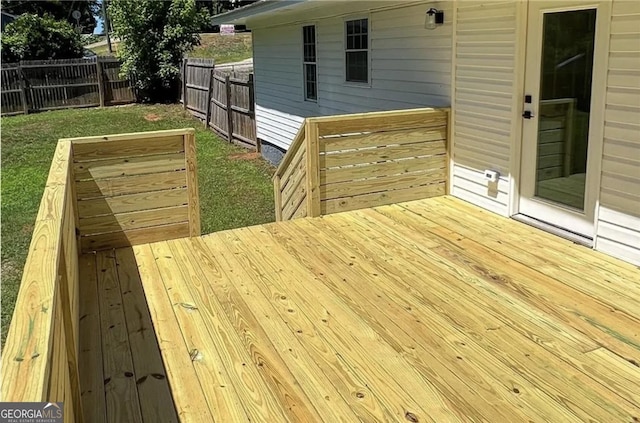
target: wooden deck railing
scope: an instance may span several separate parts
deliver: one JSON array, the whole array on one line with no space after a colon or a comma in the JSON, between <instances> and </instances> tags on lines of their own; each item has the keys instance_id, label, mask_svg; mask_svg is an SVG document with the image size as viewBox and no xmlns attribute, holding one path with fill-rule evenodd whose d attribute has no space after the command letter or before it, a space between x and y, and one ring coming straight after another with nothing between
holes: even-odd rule
<instances>
[{"instance_id":1,"label":"wooden deck railing","mask_svg":"<svg viewBox=\"0 0 640 423\"><path fill-rule=\"evenodd\" d=\"M274 184L274 193L276 205L276 221L289 220L295 218L307 216L307 204L306 200L307 184L306 170L307 168L307 145L305 133L306 124L303 124L298 132L287 153L280 164L273 178Z\"/></svg>"},{"instance_id":2,"label":"wooden deck railing","mask_svg":"<svg viewBox=\"0 0 640 423\"><path fill-rule=\"evenodd\" d=\"M200 234L198 195L196 173L194 130L188 129L135 134L60 140L55 153L36 220L20 288L2 356L1 400L7 402L65 402L65 422L83 422L78 372L79 273L78 250L104 249Z\"/></svg>"},{"instance_id":3,"label":"wooden deck railing","mask_svg":"<svg viewBox=\"0 0 640 423\"><path fill-rule=\"evenodd\" d=\"M199 204L196 177L194 130L176 130L73 139L74 176L81 250L86 252L188 236L196 236L200 234Z\"/></svg>"},{"instance_id":4,"label":"wooden deck railing","mask_svg":"<svg viewBox=\"0 0 640 423\"><path fill-rule=\"evenodd\" d=\"M447 146L449 109L417 109L389 112L379 112L312 118L307 118L273 177L276 206L276 220L287 220L300 217L325 215L333 213L431 197L445 194L448 169Z\"/></svg>"}]
</instances>

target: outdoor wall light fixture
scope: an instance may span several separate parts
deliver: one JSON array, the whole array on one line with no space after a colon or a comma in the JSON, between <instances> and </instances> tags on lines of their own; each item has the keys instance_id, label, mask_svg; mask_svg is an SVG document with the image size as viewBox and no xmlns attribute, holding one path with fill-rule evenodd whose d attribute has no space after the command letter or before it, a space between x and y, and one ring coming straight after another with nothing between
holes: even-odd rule
<instances>
[{"instance_id":1,"label":"outdoor wall light fixture","mask_svg":"<svg viewBox=\"0 0 640 423\"><path fill-rule=\"evenodd\" d=\"M434 29L438 26L444 24L444 13L442 10L438 10L434 8L430 8L426 13L425 26L426 29Z\"/></svg>"}]
</instances>

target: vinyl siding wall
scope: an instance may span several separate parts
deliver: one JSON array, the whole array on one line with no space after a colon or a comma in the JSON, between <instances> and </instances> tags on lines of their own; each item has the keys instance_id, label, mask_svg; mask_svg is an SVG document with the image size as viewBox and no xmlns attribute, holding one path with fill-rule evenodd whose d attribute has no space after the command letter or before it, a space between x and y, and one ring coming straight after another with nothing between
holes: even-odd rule
<instances>
[{"instance_id":1,"label":"vinyl siding wall","mask_svg":"<svg viewBox=\"0 0 640 423\"><path fill-rule=\"evenodd\" d=\"M297 23L273 27L253 27L256 92L256 114L258 137L283 149L288 147L304 117L421 107L449 107L451 103L452 10L451 3L425 2L417 5L385 10L353 10L342 16L306 21L304 15L290 18ZM369 17L370 85L360 85L345 82L344 59L344 20ZM304 101L302 65L302 26L316 24L318 79L318 102ZM434 30L424 29L425 12L431 6L445 9L445 24Z\"/></svg>"},{"instance_id":2,"label":"vinyl siding wall","mask_svg":"<svg viewBox=\"0 0 640 423\"><path fill-rule=\"evenodd\" d=\"M640 266L640 2L632 2L624 0L614 0L612 7L612 12L605 117L603 155L596 244L597 249L636 264Z\"/></svg>"},{"instance_id":3,"label":"vinyl siding wall","mask_svg":"<svg viewBox=\"0 0 640 423\"><path fill-rule=\"evenodd\" d=\"M453 130L451 194L506 217L514 212L510 206L516 202L518 179L512 176L519 168L524 68L524 47L526 28L526 3L513 0L459 0L435 5L445 10L446 24L433 31L425 30L423 14L430 3L393 10L353 13L353 18L368 16L370 20L371 87L354 87L344 83L343 40L344 16L271 28L254 29L258 133L260 137L283 148L288 146L303 118L309 116L429 106L452 106ZM612 11L601 180L597 214L595 248L635 264L640 264L640 2L613 0ZM300 28L305 24L316 24L318 46L319 97L317 103L303 101ZM482 174L485 169L497 170L502 174L497 185L486 182Z\"/></svg>"},{"instance_id":4,"label":"vinyl siding wall","mask_svg":"<svg viewBox=\"0 0 640 423\"><path fill-rule=\"evenodd\" d=\"M504 216L509 215L510 191L512 164L512 146L520 136L519 117L517 104L521 95L519 82L518 51L521 32L519 16L521 4L515 1L484 1L468 0L456 2L454 75L452 173L451 194ZM501 175L498 183L488 183L484 178L484 169L498 170Z\"/></svg>"}]
</instances>

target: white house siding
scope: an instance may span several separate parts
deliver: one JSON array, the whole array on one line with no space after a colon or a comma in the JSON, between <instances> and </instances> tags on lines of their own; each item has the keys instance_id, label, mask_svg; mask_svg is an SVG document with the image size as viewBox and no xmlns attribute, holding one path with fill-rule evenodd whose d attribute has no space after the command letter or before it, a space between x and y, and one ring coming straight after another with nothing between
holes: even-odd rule
<instances>
[{"instance_id":1,"label":"white house siding","mask_svg":"<svg viewBox=\"0 0 640 423\"><path fill-rule=\"evenodd\" d=\"M382 110L388 110L421 107L450 107L451 100L452 3L425 2L421 4L390 9L353 11L353 2L348 13L340 14L340 9L331 8L331 12L340 16L306 21L304 13L290 18L292 23L274 27L252 27L254 42L254 63L256 87L256 116L258 137L283 149L288 147L304 117ZM365 86L346 83L344 73L344 20L368 16L370 29L370 85ZM318 102L304 101L302 65L301 26L316 24L318 76ZM432 6L445 10L445 24L434 30L424 29L425 11Z\"/></svg>"},{"instance_id":2,"label":"white house siding","mask_svg":"<svg viewBox=\"0 0 640 423\"><path fill-rule=\"evenodd\" d=\"M521 95L518 80L517 52L522 29L518 17L521 5L516 1L484 1L470 0L456 2L456 18L454 44L454 67L452 175L451 194L482 207L503 215L509 215L509 196L512 153L511 149L514 142L519 137L518 114L515 105ZM483 173L485 169L498 170L502 176L497 184L490 184L484 180Z\"/></svg>"},{"instance_id":3,"label":"white house siding","mask_svg":"<svg viewBox=\"0 0 640 423\"><path fill-rule=\"evenodd\" d=\"M304 117L317 115L317 107L315 103L303 101L303 90L301 51L301 31L298 26L293 25L253 30L253 43L257 136L262 139L281 148L287 148L295 136Z\"/></svg>"},{"instance_id":4,"label":"white house siding","mask_svg":"<svg viewBox=\"0 0 640 423\"><path fill-rule=\"evenodd\" d=\"M612 5L612 13L606 100L603 156L596 244L597 249L631 262L640 266L640 3L623 0L615 0Z\"/></svg>"}]
</instances>

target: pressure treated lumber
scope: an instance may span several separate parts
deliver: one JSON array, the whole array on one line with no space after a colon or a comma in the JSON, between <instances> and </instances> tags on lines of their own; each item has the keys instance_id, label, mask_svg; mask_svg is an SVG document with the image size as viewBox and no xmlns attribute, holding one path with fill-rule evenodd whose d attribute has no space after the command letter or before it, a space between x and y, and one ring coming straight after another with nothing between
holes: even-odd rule
<instances>
[{"instance_id":1,"label":"pressure treated lumber","mask_svg":"<svg viewBox=\"0 0 640 423\"><path fill-rule=\"evenodd\" d=\"M456 256L452 253L440 254L443 248L421 248L421 244L431 239L409 229L403 230L403 238L398 237L394 243L388 243L385 237L375 237L374 245L362 244L361 248L375 254L376 249L383 249L393 255L402 267L387 266L392 275L398 275L400 282L411 281L412 275L405 273L405 269L414 268L424 278L439 277L444 273L451 272L465 281L456 296L460 300L455 303L461 307L460 312L448 312L448 315L464 316L456 320L467 328L472 328L483 320L496 329L486 332L487 346L500 345L507 340L501 347L490 349L493 355L502 359L512 368L528 368L524 366L514 366L513 360L518 351L528 352L529 361L539 361L539 367L544 369L547 364L555 363L553 370L542 379L539 374L523 372L523 376L533 382L543 380L549 387L555 384L556 396L561 397L563 390L570 389L575 392L583 391L587 385L581 383L569 388L572 379L589 379L581 374L574 376L575 370L563 362L569 362L598 380L591 369L597 366L580 351L590 351L599 346L593 342L587 343L583 336L574 331L571 339L563 331L548 331L554 323L527 305L513 301L507 304L502 304L500 296L483 300L485 289L474 293L476 284L481 288L486 274L493 264L486 261L476 267L469 267L461 265L455 261ZM601 398L622 393L629 390L621 384L617 386L609 384L595 385L595 393L584 392L585 401L577 407L572 408L572 412L579 415L582 409L591 410L581 419L586 419L590 415L598 415L602 407ZM422 292L423 298L433 299L438 297L438 289L446 283L455 283L457 279L443 278L443 285L429 286L414 283L410 284L418 289L425 288ZM362 227L375 233L384 233L377 228L385 228L380 223L385 221L376 219ZM526 342L522 345L516 344L517 337L507 334L511 327L516 328ZM435 259L432 263L437 263L438 273L423 265L431 255ZM415 247L406 249L402 247L405 239L417 242ZM543 346L544 352L534 348L528 339ZM353 229L348 232L341 232L350 238L359 232ZM497 302L501 305L489 315L483 310L491 310ZM350 240L333 238L345 245L350 245ZM334 219L326 222L346 221L341 215ZM445 303L437 306L448 310L452 304ZM520 322L513 318L520 312L524 318ZM515 348L507 358L503 353ZM560 342L548 343L547 339L555 339ZM468 322L464 323L466 316L473 316ZM607 420L607 413L598 418ZM442 298L446 298L451 294L444 292ZM607 392L605 386L610 387L613 392ZM624 412L616 418L624 419ZM551 357L548 353L556 354L558 358ZM466 303L466 296L473 300ZM456 292L455 284L450 288ZM479 332L483 329L479 327L475 330ZM360 238L359 243L367 238ZM482 308L475 310L479 304ZM563 344L568 341L569 347ZM563 369L567 374L562 376ZM471 313L463 313L464 309ZM353 228L350 220L348 225Z\"/></svg>"},{"instance_id":2,"label":"pressure treated lumber","mask_svg":"<svg viewBox=\"0 0 640 423\"><path fill-rule=\"evenodd\" d=\"M233 379L236 375L229 376L228 371L238 371L240 380L251 379L251 373L245 370L241 364L243 360L238 360L230 364L225 362L225 358L235 355L233 350L222 350L216 342L222 334L209 331L200 308L205 309L202 305L195 302L187 287L180 283L184 276L173 253L165 241L151 245L151 251L155 260L162 278L161 283L173 307L173 313L180 328L188 352L201 385L212 387L203 391L215 421L250 421L244 408L257 407L260 416L260 404L264 402L262 396L258 397L257 404L245 404L244 401L252 401L251 396L239 396L233 386ZM262 390L256 386L254 396L262 395ZM255 410L250 410L249 416L256 417ZM254 380L250 386L255 387ZM240 369L234 368L235 363ZM247 390L240 393L245 395Z\"/></svg>"},{"instance_id":3,"label":"pressure treated lumber","mask_svg":"<svg viewBox=\"0 0 640 423\"><path fill-rule=\"evenodd\" d=\"M136 194L122 195L115 197L93 199L78 201L77 206L79 215L85 217L104 216L104 215L124 213L161 208L185 205L188 203L188 198L187 187L160 191L144 192Z\"/></svg>"},{"instance_id":4,"label":"pressure treated lumber","mask_svg":"<svg viewBox=\"0 0 640 423\"><path fill-rule=\"evenodd\" d=\"M168 154L164 154L128 157L115 159L98 160L87 162L74 163L74 176L76 181L88 179L97 179L136 175L142 174L175 171L185 169L185 164L184 155L180 153L172 153Z\"/></svg>"},{"instance_id":5,"label":"pressure treated lumber","mask_svg":"<svg viewBox=\"0 0 640 423\"><path fill-rule=\"evenodd\" d=\"M81 394L85 420L89 422L106 423L106 407L105 403L101 328L100 327L100 311L98 299L96 262L94 255L82 256L79 262L81 283L80 288L80 332L79 343L81 353L79 357L79 367Z\"/></svg>"},{"instance_id":6,"label":"pressure treated lumber","mask_svg":"<svg viewBox=\"0 0 640 423\"><path fill-rule=\"evenodd\" d=\"M77 211L77 227L80 237L80 250L85 253L92 251L121 247L179 237L200 235L200 208L198 191L195 134L194 129L184 129L97 137L75 138L65 141L71 143L73 156L73 177L69 184L73 190Z\"/></svg>"},{"instance_id":7,"label":"pressure treated lumber","mask_svg":"<svg viewBox=\"0 0 640 423\"><path fill-rule=\"evenodd\" d=\"M150 314L165 366L177 412L181 423L194 423L208 421L215 421L198 380L189 351L186 345L164 285L160 282L162 278L150 247L146 245L132 246L136 259L144 291L149 307Z\"/></svg>"},{"instance_id":8,"label":"pressure treated lumber","mask_svg":"<svg viewBox=\"0 0 640 423\"><path fill-rule=\"evenodd\" d=\"M74 206L68 203L68 175L71 165L71 145L67 142L58 143L54 156L36 220L11 323L2 353L2 371L1 392L3 401L21 401L38 402L69 394L68 409L73 410L74 398L71 391L67 392L65 379L69 377L69 370L66 364L65 341L58 275L66 272L64 265L65 251L62 241L68 231L64 224L68 222L68 208ZM76 281L68 281L73 285Z\"/></svg>"},{"instance_id":9,"label":"pressure treated lumber","mask_svg":"<svg viewBox=\"0 0 640 423\"><path fill-rule=\"evenodd\" d=\"M151 314L159 339L174 338L185 350L198 349L201 361L216 360L243 405L242 410L256 420L327 421L389 420L396 421L630 421L639 414L640 372L636 364L640 348L634 340L640 308L631 301L637 294L638 269L446 196L375 208L226 231L197 238L172 240L137 249L137 262L156 268L155 273L141 272L145 292L163 290L165 312ZM209 373L202 371L194 374L203 395L219 400ZM163 351L169 377L177 381L183 369ZM179 409L189 403L173 394ZM167 327L180 334L168 336ZM206 365L197 358L192 366Z\"/></svg>"},{"instance_id":10,"label":"pressure treated lumber","mask_svg":"<svg viewBox=\"0 0 640 423\"><path fill-rule=\"evenodd\" d=\"M133 251L129 248L114 250L117 266L117 273L122 302L132 359L137 390L141 413L144 421L155 421L174 422L178 421L165 371L150 316Z\"/></svg>"},{"instance_id":11,"label":"pressure treated lumber","mask_svg":"<svg viewBox=\"0 0 640 423\"><path fill-rule=\"evenodd\" d=\"M103 351L104 377L107 419L108 422L143 422L139 404L131 349L127 329L115 260L114 251L103 251L98 253L96 259L98 292Z\"/></svg>"},{"instance_id":12,"label":"pressure treated lumber","mask_svg":"<svg viewBox=\"0 0 640 423\"><path fill-rule=\"evenodd\" d=\"M448 157L449 109L425 109L386 112L374 112L305 119L299 132L273 177L276 206L276 221L308 216L312 217L344 211L424 198L446 192L446 182ZM441 189L424 191L414 189L418 185L441 185ZM304 201L304 205L299 207L298 199Z\"/></svg>"}]
</instances>

